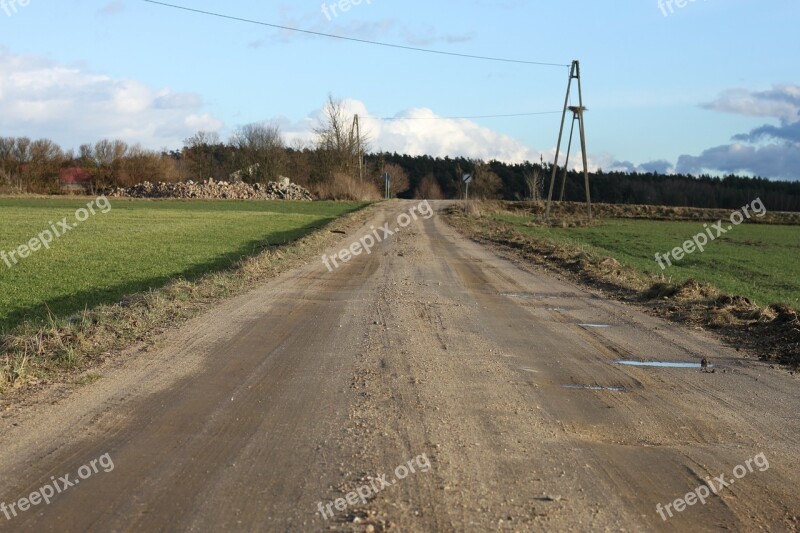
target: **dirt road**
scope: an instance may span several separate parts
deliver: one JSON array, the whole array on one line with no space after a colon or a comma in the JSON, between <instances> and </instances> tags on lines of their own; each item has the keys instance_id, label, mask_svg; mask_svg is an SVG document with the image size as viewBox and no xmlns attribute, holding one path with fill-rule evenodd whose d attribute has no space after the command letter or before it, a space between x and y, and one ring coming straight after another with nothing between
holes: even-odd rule
<instances>
[{"instance_id":1,"label":"dirt road","mask_svg":"<svg viewBox=\"0 0 800 533\"><path fill-rule=\"evenodd\" d=\"M227 302L166 336L153 351L125 354L102 370L102 380L5 419L0 442L0 502L16 505L9 521L0 511L1 531L310 531L334 529L419 531L660 530L796 530L800 513L800 389L797 377L748 359L701 332L679 328L542 273L523 270L458 235L437 216L414 223L332 272L318 260ZM397 217L416 203L387 203L367 225L330 248L332 253L383 226L397 227ZM66 476L73 485L24 512L19 500ZM637 367L617 364L618 359L699 363L706 356L715 372L693 368ZM718 491L692 506L674 502L711 482ZM366 504L350 495L356 489L366 496Z\"/></svg>"}]
</instances>

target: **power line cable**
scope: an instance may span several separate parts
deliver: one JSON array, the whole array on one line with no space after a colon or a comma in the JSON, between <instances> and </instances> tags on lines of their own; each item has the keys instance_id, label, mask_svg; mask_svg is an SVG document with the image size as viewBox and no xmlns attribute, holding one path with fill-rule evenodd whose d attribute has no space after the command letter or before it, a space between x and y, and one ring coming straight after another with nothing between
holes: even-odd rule
<instances>
[{"instance_id":1,"label":"power line cable","mask_svg":"<svg viewBox=\"0 0 800 533\"><path fill-rule=\"evenodd\" d=\"M554 114L560 114L562 111L550 111L546 112L521 113L509 114L483 115L452 117L365 117L363 118L383 121L400 121L423 120L468 120L494 118L519 117Z\"/></svg>"},{"instance_id":2,"label":"power line cable","mask_svg":"<svg viewBox=\"0 0 800 533\"><path fill-rule=\"evenodd\" d=\"M317 36L372 45L418 52L473 59L500 62L541 66L564 67L571 67L567 64L531 61L485 56L467 54L422 48L349 37L309 30L296 28L213 12L152 0L142 0L145 2L161 6L195 13L213 17L258 25Z\"/></svg>"}]
</instances>

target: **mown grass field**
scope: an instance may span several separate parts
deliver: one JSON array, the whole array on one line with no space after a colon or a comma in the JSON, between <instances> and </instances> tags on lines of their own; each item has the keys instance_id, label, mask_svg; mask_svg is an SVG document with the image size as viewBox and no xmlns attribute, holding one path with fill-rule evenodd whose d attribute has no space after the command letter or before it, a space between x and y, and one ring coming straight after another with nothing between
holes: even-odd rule
<instances>
[{"instance_id":1,"label":"mown grass field","mask_svg":"<svg viewBox=\"0 0 800 533\"><path fill-rule=\"evenodd\" d=\"M0 260L0 331L8 331L23 320L43 320L50 313L59 318L100 304L118 302L125 295L160 287L176 277L192 280L210 272L226 269L242 258L259 253L266 246L290 242L365 204L350 202L313 202L149 201L110 199L112 209L104 214L99 212L52 243L50 249L41 249L10 267ZM0 198L0 252L14 250L65 217L73 223L76 210L85 206L91 199L60 199Z\"/></svg>"},{"instance_id":2,"label":"mown grass field","mask_svg":"<svg viewBox=\"0 0 800 533\"><path fill-rule=\"evenodd\" d=\"M705 252L696 251L662 271L655 259L656 252L663 254L682 244L704 230L703 223L620 219L608 219L594 226L571 228L554 228L538 226L526 226L531 218L495 212L491 217L512 225L520 232L546 238L556 242L575 245L603 256L613 257L623 264L649 274L662 275L668 280L679 283L691 278L709 283L730 294L745 296L760 305L782 303L800 308L800 226L745 224L736 227L707 246Z\"/></svg>"}]
</instances>

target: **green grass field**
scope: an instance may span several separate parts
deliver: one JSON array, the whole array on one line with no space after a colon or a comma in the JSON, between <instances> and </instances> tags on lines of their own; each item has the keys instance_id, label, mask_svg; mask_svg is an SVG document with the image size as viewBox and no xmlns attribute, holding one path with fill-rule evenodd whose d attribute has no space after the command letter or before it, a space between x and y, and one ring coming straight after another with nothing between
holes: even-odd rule
<instances>
[{"instance_id":1,"label":"green grass field","mask_svg":"<svg viewBox=\"0 0 800 533\"><path fill-rule=\"evenodd\" d=\"M696 251L662 271L655 259L656 252L663 254L682 244L704 230L703 223L609 219L596 226L573 228L528 227L524 225L530 218L495 213L494 218L511 224L520 232L541 236L557 242L575 245L603 256L613 257L623 264L644 272L663 276L674 282L682 282L690 278L709 283L730 294L748 297L760 305L783 303L800 308L800 226L789 226L746 224L737 227L708 245L705 252Z\"/></svg>"},{"instance_id":2,"label":"green grass field","mask_svg":"<svg viewBox=\"0 0 800 533\"><path fill-rule=\"evenodd\" d=\"M105 214L98 212L53 242L49 250L42 248L9 267L0 259L0 331L7 331L24 320L38 320L47 317L48 309L56 316L64 316L99 304L119 301L125 295L160 287L177 277L191 280L210 272L225 269L244 257L258 254L265 246L290 242L365 204L349 202L315 202L147 201L111 199L111 209ZM52 199L0 198L0 251L11 252L65 217L73 224L77 208L85 207L91 199Z\"/></svg>"}]
</instances>

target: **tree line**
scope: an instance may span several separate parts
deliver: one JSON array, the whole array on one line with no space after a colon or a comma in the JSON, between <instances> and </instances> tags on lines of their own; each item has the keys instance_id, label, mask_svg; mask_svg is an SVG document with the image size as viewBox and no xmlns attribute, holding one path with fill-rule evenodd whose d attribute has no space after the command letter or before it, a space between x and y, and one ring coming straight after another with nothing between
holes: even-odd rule
<instances>
[{"instance_id":1,"label":"tree line","mask_svg":"<svg viewBox=\"0 0 800 533\"><path fill-rule=\"evenodd\" d=\"M182 149L162 152L149 150L117 140L103 140L66 151L51 140L7 137L0 137L0 191L52 194L60 191L65 170L81 169L91 176L92 190L131 186L145 181L158 182L199 181L211 178L219 181L240 180L251 183L274 181L284 176L309 189L319 198L342 200L370 200L383 197L385 173L391 177L390 195L402 198L451 199L465 197L464 174L471 174L470 196L483 199L538 200L545 198L550 187L552 165L543 161L514 164L457 157L410 156L393 153L370 153L370 138L355 127L354 117L346 112L342 102L329 97L323 117L314 131L314 140L307 143L297 141L288 146L277 125L256 123L240 127L224 142L217 133L202 131L185 140ZM730 176L720 177L649 173L606 172L600 169L589 176L592 201L619 204L641 204L736 209L758 197L772 210L800 211L800 182L783 182L757 178ZM565 201L584 201L583 174L569 171L563 188ZM563 169L559 167L554 188L556 200L561 196Z\"/></svg>"},{"instance_id":2,"label":"tree line","mask_svg":"<svg viewBox=\"0 0 800 533\"><path fill-rule=\"evenodd\" d=\"M369 147L369 139L353 127L352 117L347 114L341 101L330 98L325 108L325 115L316 128L314 142L297 142L288 147L277 125L259 123L246 125L238 129L224 142L217 133L202 131L185 140L182 149L162 152L150 150L118 140L104 140L80 146L77 150L65 150L49 139L32 140L26 137L0 137L0 192L53 194L61 191L66 176L90 176L92 191L134 185L146 181L157 182L200 181L210 179L221 181L239 180L251 183L265 183L286 176L296 183L308 187L321 198L340 199L378 199L382 190L374 176L388 170L397 176L392 193L397 194L406 190L407 184L401 169L390 166L378 169L358 163Z\"/></svg>"},{"instance_id":3,"label":"tree line","mask_svg":"<svg viewBox=\"0 0 800 533\"><path fill-rule=\"evenodd\" d=\"M648 172L606 172L601 169L590 174L590 194L594 202L616 204L637 204L726 209L737 209L758 197L774 211L800 211L800 181L776 181L758 177L663 174ZM430 188L426 182L435 181L433 187L439 190L442 198L462 198L465 192L463 174L471 174L473 179L469 189L470 197L489 199L520 200L540 200L547 197L549 191L553 165L545 162L514 164L458 158L402 155L394 153L371 156L400 167L409 177L409 189L400 195L409 199L418 191ZM584 173L571 171L567 175L564 191L564 201L585 201ZM559 200L564 174L563 167L559 167L554 188L554 199Z\"/></svg>"}]
</instances>

